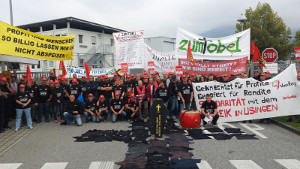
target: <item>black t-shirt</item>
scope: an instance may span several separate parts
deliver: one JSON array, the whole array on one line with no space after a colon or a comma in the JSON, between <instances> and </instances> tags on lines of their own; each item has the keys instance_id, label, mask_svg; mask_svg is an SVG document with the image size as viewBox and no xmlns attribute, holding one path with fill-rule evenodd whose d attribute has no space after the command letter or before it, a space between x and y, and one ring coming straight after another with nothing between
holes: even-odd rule
<instances>
[{"instance_id":1,"label":"black t-shirt","mask_svg":"<svg viewBox=\"0 0 300 169\"><path fill-rule=\"evenodd\" d=\"M96 101L94 99L91 103L89 100L85 102L84 109L87 109L93 112L94 114L98 108Z\"/></svg>"},{"instance_id":2,"label":"black t-shirt","mask_svg":"<svg viewBox=\"0 0 300 169\"><path fill-rule=\"evenodd\" d=\"M182 96L187 104L190 103L191 94L193 91L192 85L191 84L187 84L181 83L178 88L178 91L181 92Z\"/></svg>"},{"instance_id":3,"label":"black t-shirt","mask_svg":"<svg viewBox=\"0 0 300 169\"><path fill-rule=\"evenodd\" d=\"M38 91L36 87L35 86L31 86L31 88L28 88L26 87L25 91L30 95L31 99L30 105L31 104L37 103L38 99Z\"/></svg>"},{"instance_id":4,"label":"black t-shirt","mask_svg":"<svg viewBox=\"0 0 300 169\"><path fill-rule=\"evenodd\" d=\"M177 96L178 94L178 86L176 82L170 81L169 86L170 95L173 96Z\"/></svg>"},{"instance_id":5,"label":"black t-shirt","mask_svg":"<svg viewBox=\"0 0 300 169\"><path fill-rule=\"evenodd\" d=\"M106 101L104 99L103 104L100 100L99 103L98 109L101 110L108 107L108 105Z\"/></svg>"},{"instance_id":6,"label":"black t-shirt","mask_svg":"<svg viewBox=\"0 0 300 169\"><path fill-rule=\"evenodd\" d=\"M103 91L103 93L105 96L105 98L111 98L112 96L112 90L108 90L110 91ZM103 82L101 85L101 87L112 87L112 84L109 82Z\"/></svg>"},{"instance_id":7,"label":"black t-shirt","mask_svg":"<svg viewBox=\"0 0 300 169\"><path fill-rule=\"evenodd\" d=\"M97 80L97 86L98 84L97 88L97 92L98 96L103 95L104 95L104 91L101 90L101 86L102 88L103 81L99 82Z\"/></svg>"},{"instance_id":8,"label":"black t-shirt","mask_svg":"<svg viewBox=\"0 0 300 169\"><path fill-rule=\"evenodd\" d=\"M122 99L113 99L111 103L111 107L117 112L119 112L122 108L124 105L124 103Z\"/></svg>"},{"instance_id":9,"label":"black t-shirt","mask_svg":"<svg viewBox=\"0 0 300 169\"><path fill-rule=\"evenodd\" d=\"M57 88L55 86L52 90L52 98L53 102L56 102L56 104L58 99L59 101L60 99L61 103L64 98L64 94L65 94L62 88L61 87Z\"/></svg>"},{"instance_id":10,"label":"black t-shirt","mask_svg":"<svg viewBox=\"0 0 300 169\"><path fill-rule=\"evenodd\" d=\"M51 93L51 89L48 85L42 86L44 85L40 85L38 88L38 94L39 98L38 101L39 103L43 103L47 101L50 97Z\"/></svg>"},{"instance_id":11,"label":"black t-shirt","mask_svg":"<svg viewBox=\"0 0 300 169\"><path fill-rule=\"evenodd\" d=\"M127 103L129 107L132 108L137 109L135 108L139 107L139 103L135 98L133 101L129 99L128 99L126 103L126 105Z\"/></svg>"},{"instance_id":12,"label":"black t-shirt","mask_svg":"<svg viewBox=\"0 0 300 169\"><path fill-rule=\"evenodd\" d=\"M48 79L50 82L50 80L54 81L58 78L56 76L52 77L51 75Z\"/></svg>"},{"instance_id":13,"label":"black t-shirt","mask_svg":"<svg viewBox=\"0 0 300 169\"><path fill-rule=\"evenodd\" d=\"M216 102L214 102L213 100L209 103L206 101L203 102L201 108L204 108L205 109L205 113L209 113L213 114L214 113L214 109L217 109L217 105Z\"/></svg>"},{"instance_id":14,"label":"black t-shirt","mask_svg":"<svg viewBox=\"0 0 300 169\"><path fill-rule=\"evenodd\" d=\"M120 94L121 97L122 95L122 94L124 91L124 87L122 86L113 86L112 92L116 93L117 92L121 93Z\"/></svg>"},{"instance_id":15,"label":"black t-shirt","mask_svg":"<svg viewBox=\"0 0 300 169\"><path fill-rule=\"evenodd\" d=\"M155 94L156 98L160 98L161 99L165 102L167 102L169 99L169 92L167 88L158 87L156 91L156 96Z\"/></svg>"},{"instance_id":16,"label":"black t-shirt","mask_svg":"<svg viewBox=\"0 0 300 169\"><path fill-rule=\"evenodd\" d=\"M131 82L125 82L126 91L129 90L131 90L132 91L134 87L134 84Z\"/></svg>"},{"instance_id":17,"label":"black t-shirt","mask_svg":"<svg viewBox=\"0 0 300 169\"><path fill-rule=\"evenodd\" d=\"M87 92L86 83L88 82L81 82L79 86L80 86L83 93L85 94Z\"/></svg>"},{"instance_id":18,"label":"black t-shirt","mask_svg":"<svg viewBox=\"0 0 300 169\"><path fill-rule=\"evenodd\" d=\"M28 99L31 99L30 94L29 94L26 92L18 92L15 97L15 99L21 102L22 103L26 103L30 100ZM30 104L29 104L25 107L21 107L23 106L17 103L16 104L16 108L19 109L24 109L28 108Z\"/></svg>"},{"instance_id":19,"label":"black t-shirt","mask_svg":"<svg viewBox=\"0 0 300 169\"><path fill-rule=\"evenodd\" d=\"M82 91L80 86L76 85L70 85L72 86L68 88L68 91L69 95L74 95L76 99L77 99L79 95L80 95Z\"/></svg>"},{"instance_id":20,"label":"black t-shirt","mask_svg":"<svg viewBox=\"0 0 300 169\"><path fill-rule=\"evenodd\" d=\"M6 85L0 85L0 87L1 91L6 93L8 97L11 93L9 89L8 89Z\"/></svg>"}]
</instances>

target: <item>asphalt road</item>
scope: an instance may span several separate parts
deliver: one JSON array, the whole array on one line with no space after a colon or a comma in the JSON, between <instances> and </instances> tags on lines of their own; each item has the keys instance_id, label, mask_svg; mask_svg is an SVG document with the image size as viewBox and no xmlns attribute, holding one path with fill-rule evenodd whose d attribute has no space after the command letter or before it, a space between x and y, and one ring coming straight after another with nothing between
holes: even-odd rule
<instances>
[{"instance_id":1,"label":"asphalt road","mask_svg":"<svg viewBox=\"0 0 300 169\"><path fill-rule=\"evenodd\" d=\"M128 122L120 122L114 123L108 122L106 123L84 123L82 127L73 126L63 126L53 123L43 123L33 130L19 141L12 147L0 156L0 169L40 169L53 168L57 169L64 168L70 169L107 168L119 168L119 166L112 163L124 160L128 148L127 144L118 141L97 143L93 142L74 142L74 136L79 136L91 129L108 130L130 130ZM202 160L198 167L216 169L221 168L225 169L236 168L249 168L254 169L258 168L271 169L278 169L291 167L300 168L300 136L290 132L275 125L257 124L230 123L231 126L227 124L219 124L219 128L225 127L235 127L239 128L247 134L255 134L258 140L239 140L235 138L228 140L218 140L214 139L204 140L194 140L190 147L195 149L190 151L194 154L193 158Z\"/></svg>"}]
</instances>

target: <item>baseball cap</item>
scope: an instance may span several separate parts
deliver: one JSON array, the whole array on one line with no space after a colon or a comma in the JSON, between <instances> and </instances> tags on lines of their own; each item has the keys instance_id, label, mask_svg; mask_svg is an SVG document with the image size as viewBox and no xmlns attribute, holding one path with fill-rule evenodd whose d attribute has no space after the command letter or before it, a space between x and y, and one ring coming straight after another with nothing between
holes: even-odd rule
<instances>
[{"instance_id":1,"label":"baseball cap","mask_svg":"<svg viewBox=\"0 0 300 169\"><path fill-rule=\"evenodd\" d=\"M102 76L106 79L109 77L106 75Z\"/></svg>"},{"instance_id":2,"label":"baseball cap","mask_svg":"<svg viewBox=\"0 0 300 169\"><path fill-rule=\"evenodd\" d=\"M27 84L30 83L32 84L32 82L33 81L29 80L28 79Z\"/></svg>"},{"instance_id":3,"label":"baseball cap","mask_svg":"<svg viewBox=\"0 0 300 169\"><path fill-rule=\"evenodd\" d=\"M134 75L132 74L129 76L134 77Z\"/></svg>"},{"instance_id":4,"label":"baseball cap","mask_svg":"<svg viewBox=\"0 0 300 169\"><path fill-rule=\"evenodd\" d=\"M145 74L144 79L148 79L148 76L146 75Z\"/></svg>"},{"instance_id":5,"label":"baseball cap","mask_svg":"<svg viewBox=\"0 0 300 169\"><path fill-rule=\"evenodd\" d=\"M228 77L228 74L225 74L224 77Z\"/></svg>"},{"instance_id":6,"label":"baseball cap","mask_svg":"<svg viewBox=\"0 0 300 169\"><path fill-rule=\"evenodd\" d=\"M98 78L101 78L101 75L97 75Z\"/></svg>"},{"instance_id":7,"label":"baseball cap","mask_svg":"<svg viewBox=\"0 0 300 169\"><path fill-rule=\"evenodd\" d=\"M119 92L115 92L115 95L120 95L120 93Z\"/></svg>"},{"instance_id":8,"label":"baseball cap","mask_svg":"<svg viewBox=\"0 0 300 169\"><path fill-rule=\"evenodd\" d=\"M20 78L21 81L24 81L26 79L24 78Z\"/></svg>"},{"instance_id":9,"label":"baseball cap","mask_svg":"<svg viewBox=\"0 0 300 169\"><path fill-rule=\"evenodd\" d=\"M267 74L272 74L268 71L264 72Z\"/></svg>"},{"instance_id":10,"label":"baseball cap","mask_svg":"<svg viewBox=\"0 0 300 169\"><path fill-rule=\"evenodd\" d=\"M148 75L148 73L146 72L144 72L144 75Z\"/></svg>"},{"instance_id":11,"label":"baseball cap","mask_svg":"<svg viewBox=\"0 0 300 169\"><path fill-rule=\"evenodd\" d=\"M129 95L131 96L129 97L135 97L134 93L133 93Z\"/></svg>"},{"instance_id":12,"label":"baseball cap","mask_svg":"<svg viewBox=\"0 0 300 169\"><path fill-rule=\"evenodd\" d=\"M24 74L21 76L24 78L27 76Z\"/></svg>"},{"instance_id":13,"label":"baseball cap","mask_svg":"<svg viewBox=\"0 0 300 169\"><path fill-rule=\"evenodd\" d=\"M254 70L254 72L258 72L258 70Z\"/></svg>"},{"instance_id":14,"label":"baseball cap","mask_svg":"<svg viewBox=\"0 0 300 169\"><path fill-rule=\"evenodd\" d=\"M263 72L260 76L264 76L265 77L266 76Z\"/></svg>"},{"instance_id":15,"label":"baseball cap","mask_svg":"<svg viewBox=\"0 0 300 169\"><path fill-rule=\"evenodd\" d=\"M53 74L54 72L55 71L50 71L50 74Z\"/></svg>"},{"instance_id":16,"label":"baseball cap","mask_svg":"<svg viewBox=\"0 0 300 169\"><path fill-rule=\"evenodd\" d=\"M151 75L155 75L154 71L152 74L151 72Z\"/></svg>"},{"instance_id":17,"label":"baseball cap","mask_svg":"<svg viewBox=\"0 0 300 169\"><path fill-rule=\"evenodd\" d=\"M62 76L61 78L59 75L58 80L62 80Z\"/></svg>"},{"instance_id":18,"label":"baseball cap","mask_svg":"<svg viewBox=\"0 0 300 169\"><path fill-rule=\"evenodd\" d=\"M118 76L118 74L116 73L114 73L114 76Z\"/></svg>"},{"instance_id":19,"label":"baseball cap","mask_svg":"<svg viewBox=\"0 0 300 169\"><path fill-rule=\"evenodd\" d=\"M55 84L59 84L59 81L57 80L54 81Z\"/></svg>"},{"instance_id":20,"label":"baseball cap","mask_svg":"<svg viewBox=\"0 0 300 169\"><path fill-rule=\"evenodd\" d=\"M4 76L3 78L2 76L1 81L3 81L7 82L7 80Z\"/></svg>"},{"instance_id":21,"label":"baseball cap","mask_svg":"<svg viewBox=\"0 0 300 169\"><path fill-rule=\"evenodd\" d=\"M82 76L81 78L86 78L86 76Z\"/></svg>"},{"instance_id":22,"label":"baseball cap","mask_svg":"<svg viewBox=\"0 0 300 169\"><path fill-rule=\"evenodd\" d=\"M105 98L104 95L100 95L100 99L104 99Z\"/></svg>"},{"instance_id":23,"label":"baseball cap","mask_svg":"<svg viewBox=\"0 0 300 169\"><path fill-rule=\"evenodd\" d=\"M221 77L219 76L221 75L216 75L217 78Z\"/></svg>"},{"instance_id":24,"label":"baseball cap","mask_svg":"<svg viewBox=\"0 0 300 169\"><path fill-rule=\"evenodd\" d=\"M187 75L184 74L182 77L183 78L187 78Z\"/></svg>"},{"instance_id":25,"label":"baseball cap","mask_svg":"<svg viewBox=\"0 0 300 169\"><path fill-rule=\"evenodd\" d=\"M127 74L127 78L130 78L132 76L128 75Z\"/></svg>"},{"instance_id":26,"label":"baseball cap","mask_svg":"<svg viewBox=\"0 0 300 169\"><path fill-rule=\"evenodd\" d=\"M42 78L42 81L47 81L47 79L46 78Z\"/></svg>"},{"instance_id":27,"label":"baseball cap","mask_svg":"<svg viewBox=\"0 0 300 169\"><path fill-rule=\"evenodd\" d=\"M77 82L77 79L73 78L75 79L72 79L72 82Z\"/></svg>"},{"instance_id":28,"label":"baseball cap","mask_svg":"<svg viewBox=\"0 0 300 169\"><path fill-rule=\"evenodd\" d=\"M87 97L93 97L93 94L91 93L87 95L89 96Z\"/></svg>"},{"instance_id":29,"label":"baseball cap","mask_svg":"<svg viewBox=\"0 0 300 169\"><path fill-rule=\"evenodd\" d=\"M128 88L127 93L131 93L131 90L129 89Z\"/></svg>"},{"instance_id":30,"label":"baseball cap","mask_svg":"<svg viewBox=\"0 0 300 169\"><path fill-rule=\"evenodd\" d=\"M68 79L65 77L61 80L66 81Z\"/></svg>"},{"instance_id":31,"label":"baseball cap","mask_svg":"<svg viewBox=\"0 0 300 169\"><path fill-rule=\"evenodd\" d=\"M119 81L121 80L117 78L115 81Z\"/></svg>"},{"instance_id":32,"label":"baseball cap","mask_svg":"<svg viewBox=\"0 0 300 169\"><path fill-rule=\"evenodd\" d=\"M170 72L169 71L168 75L172 75L174 73Z\"/></svg>"},{"instance_id":33,"label":"baseball cap","mask_svg":"<svg viewBox=\"0 0 300 169\"><path fill-rule=\"evenodd\" d=\"M191 73L191 76L195 76L195 74L193 73Z\"/></svg>"},{"instance_id":34,"label":"baseball cap","mask_svg":"<svg viewBox=\"0 0 300 169\"><path fill-rule=\"evenodd\" d=\"M54 81L52 80L50 80L49 83L54 83Z\"/></svg>"},{"instance_id":35,"label":"baseball cap","mask_svg":"<svg viewBox=\"0 0 300 169\"><path fill-rule=\"evenodd\" d=\"M22 84L18 87L22 88L25 88L25 85Z\"/></svg>"}]
</instances>

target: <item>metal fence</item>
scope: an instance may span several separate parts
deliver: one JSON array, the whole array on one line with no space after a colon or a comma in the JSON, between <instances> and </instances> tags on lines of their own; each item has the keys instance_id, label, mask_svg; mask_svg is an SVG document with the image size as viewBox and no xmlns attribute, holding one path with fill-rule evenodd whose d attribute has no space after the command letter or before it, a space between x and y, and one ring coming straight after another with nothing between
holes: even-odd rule
<instances>
[{"instance_id":1,"label":"metal fence","mask_svg":"<svg viewBox=\"0 0 300 169\"><path fill-rule=\"evenodd\" d=\"M37 82L41 81L41 78L44 74L47 78L48 77L50 76L50 72L31 72L33 78L34 77L36 81ZM21 78L22 78L23 75L27 73L25 72L18 72L15 74L18 80Z\"/></svg>"}]
</instances>

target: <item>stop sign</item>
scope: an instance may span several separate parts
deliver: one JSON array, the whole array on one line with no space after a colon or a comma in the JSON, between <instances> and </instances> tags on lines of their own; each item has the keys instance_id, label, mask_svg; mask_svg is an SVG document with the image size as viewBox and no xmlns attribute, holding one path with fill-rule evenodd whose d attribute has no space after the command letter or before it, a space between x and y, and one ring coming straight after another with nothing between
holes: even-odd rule
<instances>
[{"instance_id":1,"label":"stop sign","mask_svg":"<svg viewBox=\"0 0 300 169\"><path fill-rule=\"evenodd\" d=\"M272 63L276 61L278 57L278 52L273 48L267 48L263 51L262 55L262 59L263 58L265 62L270 63Z\"/></svg>"}]
</instances>

